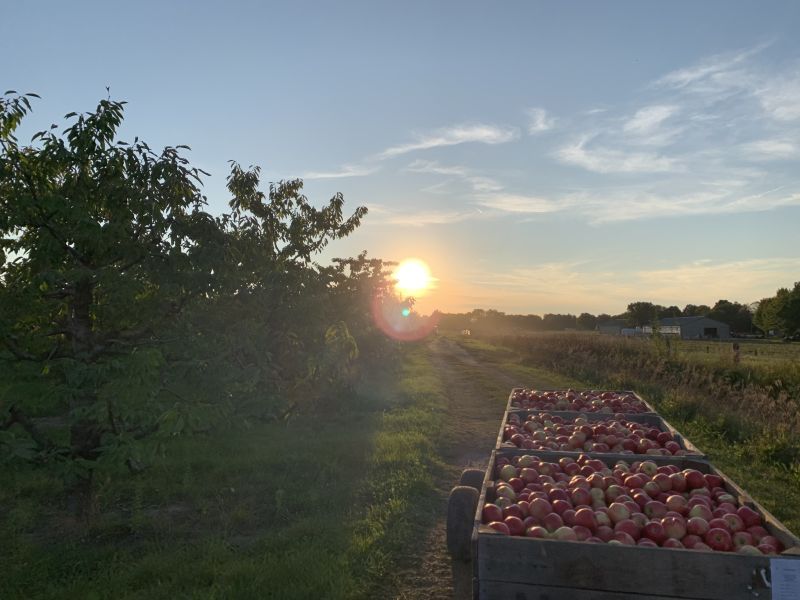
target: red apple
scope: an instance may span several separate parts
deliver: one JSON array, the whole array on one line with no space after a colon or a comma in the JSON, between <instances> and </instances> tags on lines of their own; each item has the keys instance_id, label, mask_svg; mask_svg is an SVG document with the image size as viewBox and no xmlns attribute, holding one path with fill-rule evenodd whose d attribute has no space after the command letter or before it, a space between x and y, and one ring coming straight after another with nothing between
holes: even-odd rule
<instances>
[{"instance_id":1,"label":"red apple","mask_svg":"<svg viewBox=\"0 0 800 600\"><path fill-rule=\"evenodd\" d=\"M730 534L725 530L721 528L712 528L704 535L704 541L711 549L719 551L730 551L732 547L732 542Z\"/></svg>"},{"instance_id":2,"label":"red apple","mask_svg":"<svg viewBox=\"0 0 800 600\"><path fill-rule=\"evenodd\" d=\"M710 509L706 505L702 504L696 504L689 509L688 516L691 518L700 518L706 521L709 521L714 518Z\"/></svg>"},{"instance_id":3,"label":"red apple","mask_svg":"<svg viewBox=\"0 0 800 600\"><path fill-rule=\"evenodd\" d=\"M503 522L493 521L488 524L488 526L498 532L506 535L510 535L510 531L507 525Z\"/></svg>"},{"instance_id":4,"label":"red apple","mask_svg":"<svg viewBox=\"0 0 800 600\"><path fill-rule=\"evenodd\" d=\"M663 518L668 510L667 506L663 503L658 501L653 500L644 505L644 513L649 519Z\"/></svg>"},{"instance_id":5,"label":"red apple","mask_svg":"<svg viewBox=\"0 0 800 600\"><path fill-rule=\"evenodd\" d=\"M710 529L708 521L700 517L692 517L687 520L686 525L687 532L690 534L697 535L702 537Z\"/></svg>"},{"instance_id":6,"label":"red apple","mask_svg":"<svg viewBox=\"0 0 800 600\"><path fill-rule=\"evenodd\" d=\"M553 508L549 501L541 498L535 498L530 502L529 511L530 515L539 518L540 520L545 518L549 514L553 513Z\"/></svg>"},{"instance_id":7,"label":"red apple","mask_svg":"<svg viewBox=\"0 0 800 600\"><path fill-rule=\"evenodd\" d=\"M580 525L576 525L572 527L572 528L576 536L578 541L584 541L591 537L592 537L592 531L588 528L584 526Z\"/></svg>"},{"instance_id":8,"label":"red apple","mask_svg":"<svg viewBox=\"0 0 800 600\"><path fill-rule=\"evenodd\" d=\"M503 510L498 506L492 503L486 503L483 508L482 513L482 521L485 523L502 520L503 516Z\"/></svg>"},{"instance_id":9,"label":"red apple","mask_svg":"<svg viewBox=\"0 0 800 600\"><path fill-rule=\"evenodd\" d=\"M617 541L625 545L631 546L636 545L636 543L632 536L626 532L622 531L616 531L613 536L613 540Z\"/></svg>"},{"instance_id":10,"label":"red apple","mask_svg":"<svg viewBox=\"0 0 800 600\"><path fill-rule=\"evenodd\" d=\"M614 529L615 533L620 532L624 532L631 536L634 540L638 540L641 535L641 529L633 520L629 519L624 519L614 524Z\"/></svg>"},{"instance_id":11,"label":"red apple","mask_svg":"<svg viewBox=\"0 0 800 600\"><path fill-rule=\"evenodd\" d=\"M718 517L709 521L709 528L712 529L719 528L717 529L722 529L727 532L731 534L728 523L723 519Z\"/></svg>"},{"instance_id":12,"label":"red apple","mask_svg":"<svg viewBox=\"0 0 800 600\"><path fill-rule=\"evenodd\" d=\"M564 524L561 516L554 512L545 516L542 520L542 524L549 532L553 532L560 527L562 527Z\"/></svg>"},{"instance_id":13,"label":"red apple","mask_svg":"<svg viewBox=\"0 0 800 600\"><path fill-rule=\"evenodd\" d=\"M702 538L700 536L693 534L687 534L683 539L682 537L681 542L685 548L692 549L697 543L702 542Z\"/></svg>"},{"instance_id":14,"label":"red apple","mask_svg":"<svg viewBox=\"0 0 800 600\"><path fill-rule=\"evenodd\" d=\"M545 528L541 526L537 525L530 527L526 530L525 535L528 537L539 538L546 539L550 537L550 533Z\"/></svg>"},{"instance_id":15,"label":"red apple","mask_svg":"<svg viewBox=\"0 0 800 600\"><path fill-rule=\"evenodd\" d=\"M608 511L608 515L611 520L615 523L630 518L631 511L622 503L614 502L609 506Z\"/></svg>"},{"instance_id":16,"label":"red apple","mask_svg":"<svg viewBox=\"0 0 800 600\"><path fill-rule=\"evenodd\" d=\"M681 514L685 514L688 512L687 505L687 500L682 496L677 494L673 494L667 498L666 505L669 510L677 512Z\"/></svg>"},{"instance_id":17,"label":"red apple","mask_svg":"<svg viewBox=\"0 0 800 600\"><path fill-rule=\"evenodd\" d=\"M575 512L574 521L576 526L582 526L587 528L592 531L594 531L598 525L597 519L593 510L589 508L580 508Z\"/></svg>"},{"instance_id":18,"label":"red apple","mask_svg":"<svg viewBox=\"0 0 800 600\"><path fill-rule=\"evenodd\" d=\"M523 522L519 517L513 516L507 516L503 521L506 525L511 535L523 535L525 532L525 528Z\"/></svg>"},{"instance_id":19,"label":"red apple","mask_svg":"<svg viewBox=\"0 0 800 600\"><path fill-rule=\"evenodd\" d=\"M737 514L741 519L744 524L747 528L761 525L761 516L756 511L751 508L747 506L740 506L737 510Z\"/></svg>"},{"instance_id":20,"label":"red apple","mask_svg":"<svg viewBox=\"0 0 800 600\"><path fill-rule=\"evenodd\" d=\"M733 513L725 514L722 518L728 525L729 530L733 533L744 530L744 525L741 518L737 514Z\"/></svg>"},{"instance_id":21,"label":"red apple","mask_svg":"<svg viewBox=\"0 0 800 600\"><path fill-rule=\"evenodd\" d=\"M681 517L664 517L662 520L662 524L667 537L679 540L683 538L686 534L686 525L684 519Z\"/></svg>"},{"instance_id":22,"label":"red apple","mask_svg":"<svg viewBox=\"0 0 800 600\"><path fill-rule=\"evenodd\" d=\"M669 538L662 543L662 547L667 548L684 548L684 547L680 540L673 538Z\"/></svg>"},{"instance_id":23,"label":"red apple","mask_svg":"<svg viewBox=\"0 0 800 600\"><path fill-rule=\"evenodd\" d=\"M686 491L687 487L685 476L681 473L674 473L669 476L672 484L672 490L676 492L682 492Z\"/></svg>"},{"instance_id":24,"label":"red apple","mask_svg":"<svg viewBox=\"0 0 800 600\"><path fill-rule=\"evenodd\" d=\"M562 526L557 529L553 532L552 539L564 541L577 541L577 536L575 532L572 528L566 526Z\"/></svg>"},{"instance_id":25,"label":"red apple","mask_svg":"<svg viewBox=\"0 0 800 600\"><path fill-rule=\"evenodd\" d=\"M755 542L760 543L761 539L765 537L770 535L768 531L763 527L759 525L755 526L747 527L747 531L752 535Z\"/></svg>"}]
</instances>

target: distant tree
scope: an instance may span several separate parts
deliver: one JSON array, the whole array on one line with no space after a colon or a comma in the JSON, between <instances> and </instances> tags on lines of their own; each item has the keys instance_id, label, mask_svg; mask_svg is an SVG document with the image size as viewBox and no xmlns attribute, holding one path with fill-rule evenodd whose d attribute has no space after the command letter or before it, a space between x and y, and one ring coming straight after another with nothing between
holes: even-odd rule
<instances>
[{"instance_id":1,"label":"distant tree","mask_svg":"<svg viewBox=\"0 0 800 600\"><path fill-rule=\"evenodd\" d=\"M577 319L577 325L579 329L586 330L593 330L597 327L598 319L599 318L589 313L584 312L579 315Z\"/></svg>"},{"instance_id":2,"label":"distant tree","mask_svg":"<svg viewBox=\"0 0 800 600\"><path fill-rule=\"evenodd\" d=\"M682 313L681 309L676 306L671 306L667 307L659 307L658 314L658 319L665 318L670 318L681 317Z\"/></svg>"},{"instance_id":3,"label":"distant tree","mask_svg":"<svg viewBox=\"0 0 800 600\"><path fill-rule=\"evenodd\" d=\"M728 324L733 332L744 333L751 331L753 323L753 316L747 305L741 304L737 302L731 302L722 298L714 306L708 314L708 317L722 322Z\"/></svg>"},{"instance_id":4,"label":"distant tree","mask_svg":"<svg viewBox=\"0 0 800 600\"><path fill-rule=\"evenodd\" d=\"M778 316L782 321L787 334L793 334L800 331L800 282L796 282L783 301L777 310Z\"/></svg>"},{"instance_id":5,"label":"distant tree","mask_svg":"<svg viewBox=\"0 0 800 600\"><path fill-rule=\"evenodd\" d=\"M543 328L548 331L560 331L566 329L574 329L577 325L577 320L575 316L570 314L556 314L548 313L543 316Z\"/></svg>"},{"instance_id":6,"label":"distant tree","mask_svg":"<svg viewBox=\"0 0 800 600\"><path fill-rule=\"evenodd\" d=\"M650 302L638 301L629 304L627 308L627 315L631 324L635 326L642 326L651 324L658 316L657 306Z\"/></svg>"},{"instance_id":7,"label":"distant tree","mask_svg":"<svg viewBox=\"0 0 800 600\"><path fill-rule=\"evenodd\" d=\"M606 313L602 313L597 316L597 322L600 323L611 320L612 316Z\"/></svg>"},{"instance_id":8,"label":"distant tree","mask_svg":"<svg viewBox=\"0 0 800 600\"><path fill-rule=\"evenodd\" d=\"M684 308L682 312L682 316L686 317L697 316L707 316L711 312L711 308L706 305L699 305L687 304Z\"/></svg>"}]
</instances>

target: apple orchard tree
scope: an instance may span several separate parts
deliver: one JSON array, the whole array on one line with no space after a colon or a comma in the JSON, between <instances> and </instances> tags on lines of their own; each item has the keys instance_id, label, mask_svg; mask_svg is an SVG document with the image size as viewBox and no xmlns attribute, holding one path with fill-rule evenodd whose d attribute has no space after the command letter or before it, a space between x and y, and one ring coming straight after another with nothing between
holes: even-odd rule
<instances>
[{"instance_id":1,"label":"apple orchard tree","mask_svg":"<svg viewBox=\"0 0 800 600\"><path fill-rule=\"evenodd\" d=\"M115 139L123 118L123 103L103 99L92 113L66 115L70 125L60 133L56 126L35 134L28 145L20 145L15 134L30 109L30 96L9 92L0 98L0 460L16 459L58 465L73 483L79 499L90 497L92 474L104 464L125 464L134 471L140 465L147 440L234 413L236 399L258 397L266 403L299 388L308 396L308 382L321 373L308 365L351 361L357 352L346 325L324 308L331 279L344 275L316 268L311 258L331 240L349 234L367 211L359 207L350 218L343 218L340 194L319 210L301 196L302 181L273 184L268 195L259 191L258 169L243 170L234 162L227 186L233 197L230 213L217 218L203 211L205 199L200 190L202 170L191 167L181 153L185 147L168 147L157 153L138 138L129 144ZM287 407L272 406L261 413L277 415Z\"/></svg>"}]
</instances>

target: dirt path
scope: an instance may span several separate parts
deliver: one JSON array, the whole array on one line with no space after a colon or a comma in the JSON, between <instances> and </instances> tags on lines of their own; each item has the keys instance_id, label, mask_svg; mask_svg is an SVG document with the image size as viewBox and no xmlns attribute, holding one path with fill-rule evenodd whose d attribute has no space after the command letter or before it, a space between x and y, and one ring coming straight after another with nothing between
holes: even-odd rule
<instances>
[{"instance_id":1,"label":"dirt path","mask_svg":"<svg viewBox=\"0 0 800 600\"><path fill-rule=\"evenodd\" d=\"M418 557L413 571L402 574L403 585L396 593L396 599L472 598L470 565L451 560L446 548L445 527L448 496L451 488L458 483L461 471L468 467L485 469L499 429L501 417L506 404L508 391L513 387L534 382L520 382L494 365L483 361L479 362L467 351L451 340L438 336L430 342L431 360L439 373L449 399L446 417L447 429L443 434L442 443L438 450L447 467L446 473L437 484L439 493L438 520L428 537L412 552Z\"/></svg>"}]
</instances>

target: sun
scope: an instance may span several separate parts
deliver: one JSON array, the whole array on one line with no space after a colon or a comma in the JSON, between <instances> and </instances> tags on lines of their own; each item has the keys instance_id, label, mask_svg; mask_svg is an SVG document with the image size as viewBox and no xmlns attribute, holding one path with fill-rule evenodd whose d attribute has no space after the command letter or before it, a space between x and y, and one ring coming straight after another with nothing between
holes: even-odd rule
<instances>
[{"instance_id":1,"label":"sun","mask_svg":"<svg viewBox=\"0 0 800 600\"><path fill-rule=\"evenodd\" d=\"M431 288L433 281L428 267L423 261L416 259L406 259L399 264L393 275L395 282L395 287L400 294L406 297L417 297L422 295Z\"/></svg>"}]
</instances>

